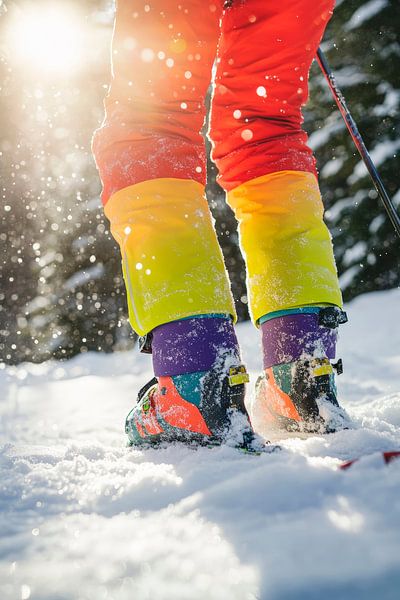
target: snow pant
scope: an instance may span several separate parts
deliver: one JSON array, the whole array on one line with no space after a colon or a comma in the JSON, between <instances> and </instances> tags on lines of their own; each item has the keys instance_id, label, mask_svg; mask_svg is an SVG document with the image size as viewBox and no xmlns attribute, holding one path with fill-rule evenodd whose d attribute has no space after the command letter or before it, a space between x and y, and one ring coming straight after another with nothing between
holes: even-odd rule
<instances>
[{"instance_id":1,"label":"snow pant","mask_svg":"<svg viewBox=\"0 0 400 600\"><path fill-rule=\"evenodd\" d=\"M102 198L113 235L120 245L128 299L130 320L134 330L142 336L161 324L194 315L214 313L236 315L225 266L205 197L206 157L202 133L205 115L204 99L214 71L209 134L212 144L212 157L219 170L219 180L239 223L240 245L246 260L248 290L252 320L257 324L260 317L275 311L312 304L342 304L330 235L323 221L323 208L316 176L315 161L302 126L301 106L307 101L309 69L333 9L334 0L231 0L224 3L220 0L118 0L112 49L112 81L105 103L106 114L102 126L94 133L93 150L103 184Z\"/></svg>"}]
</instances>

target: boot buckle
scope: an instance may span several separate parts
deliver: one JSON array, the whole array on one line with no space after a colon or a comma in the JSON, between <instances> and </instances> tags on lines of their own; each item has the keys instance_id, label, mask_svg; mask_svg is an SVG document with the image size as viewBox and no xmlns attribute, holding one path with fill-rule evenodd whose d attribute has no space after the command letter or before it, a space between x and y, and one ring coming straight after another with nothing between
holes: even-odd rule
<instances>
[{"instance_id":1,"label":"boot buckle","mask_svg":"<svg viewBox=\"0 0 400 600\"><path fill-rule=\"evenodd\" d=\"M313 377L317 377L325 375L329 375L333 373L333 369L331 364L328 359L315 359L310 362L310 364Z\"/></svg>"},{"instance_id":2,"label":"boot buckle","mask_svg":"<svg viewBox=\"0 0 400 600\"><path fill-rule=\"evenodd\" d=\"M250 380L249 376L244 365L241 365L237 367L231 367L229 370L228 382L231 387L249 382Z\"/></svg>"}]
</instances>

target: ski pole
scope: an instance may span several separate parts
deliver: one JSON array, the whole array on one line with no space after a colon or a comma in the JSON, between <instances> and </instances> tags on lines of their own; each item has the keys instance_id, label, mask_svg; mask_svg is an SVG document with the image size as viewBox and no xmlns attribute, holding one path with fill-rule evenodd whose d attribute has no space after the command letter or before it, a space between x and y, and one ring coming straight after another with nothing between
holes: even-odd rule
<instances>
[{"instance_id":1,"label":"ski pole","mask_svg":"<svg viewBox=\"0 0 400 600\"><path fill-rule=\"evenodd\" d=\"M372 179L374 186L384 205L388 215L397 234L400 238L400 219L397 213L394 205L387 192L371 157L359 132L356 124L348 108L344 97L336 82L334 75L323 52L320 47L317 52L317 61L327 81L336 103L349 131L353 141Z\"/></svg>"}]
</instances>

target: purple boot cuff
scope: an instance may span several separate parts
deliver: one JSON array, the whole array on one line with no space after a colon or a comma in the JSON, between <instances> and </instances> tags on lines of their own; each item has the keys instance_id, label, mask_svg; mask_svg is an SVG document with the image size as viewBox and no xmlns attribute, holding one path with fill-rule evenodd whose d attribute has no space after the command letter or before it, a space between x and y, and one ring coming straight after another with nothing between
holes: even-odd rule
<instances>
[{"instance_id":1,"label":"purple boot cuff","mask_svg":"<svg viewBox=\"0 0 400 600\"><path fill-rule=\"evenodd\" d=\"M153 330L152 348L153 368L156 376L174 376L192 372L209 370L213 365L220 354L229 352L240 359L239 348L233 325L230 319L215 317L193 317L193 318L176 321L164 324Z\"/></svg>"},{"instance_id":2,"label":"purple boot cuff","mask_svg":"<svg viewBox=\"0 0 400 600\"><path fill-rule=\"evenodd\" d=\"M261 325L264 369L280 364L292 362L306 356L325 357L331 359L335 357L337 330L319 325L318 314L303 314L297 313L274 318Z\"/></svg>"}]
</instances>

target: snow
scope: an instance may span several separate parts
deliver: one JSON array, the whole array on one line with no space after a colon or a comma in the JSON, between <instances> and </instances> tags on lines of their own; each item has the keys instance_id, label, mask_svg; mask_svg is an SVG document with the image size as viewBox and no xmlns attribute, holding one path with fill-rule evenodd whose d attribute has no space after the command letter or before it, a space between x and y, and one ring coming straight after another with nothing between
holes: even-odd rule
<instances>
[{"instance_id":1,"label":"snow","mask_svg":"<svg viewBox=\"0 0 400 600\"><path fill-rule=\"evenodd\" d=\"M104 268L103 264L98 264L85 270L80 271L75 273L68 279L64 282L63 287L66 290L72 290L90 281L96 280L101 278L104 272Z\"/></svg>"},{"instance_id":2,"label":"snow","mask_svg":"<svg viewBox=\"0 0 400 600\"><path fill-rule=\"evenodd\" d=\"M394 195L392 199L393 203L394 203L395 207L399 207L400 205L400 188Z\"/></svg>"},{"instance_id":3,"label":"snow","mask_svg":"<svg viewBox=\"0 0 400 600\"><path fill-rule=\"evenodd\" d=\"M342 273L339 278L340 287L342 291L344 291L353 283L354 279L359 273L361 269L362 268L360 264L356 265L353 265Z\"/></svg>"},{"instance_id":4,"label":"snow","mask_svg":"<svg viewBox=\"0 0 400 600\"><path fill-rule=\"evenodd\" d=\"M385 214L379 214L372 220L369 226L369 230L372 234L376 234L379 230L382 225L386 222L386 218L387 218ZM393 201L396 200L394 196Z\"/></svg>"},{"instance_id":5,"label":"snow","mask_svg":"<svg viewBox=\"0 0 400 600\"><path fill-rule=\"evenodd\" d=\"M345 162L345 160L341 158L337 159L335 156L335 158L327 162L321 170L320 174L322 178L326 178L331 177L337 174L342 168Z\"/></svg>"},{"instance_id":6,"label":"snow","mask_svg":"<svg viewBox=\"0 0 400 600\"><path fill-rule=\"evenodd\" d=\"M378 167L388 159L396 156L397 151L400 149L400 139L391 140L387 139L376 145L370 153L371 158L376 167ZM368 173L365 163L361 160L356 165L351 175L348 177L347 182L352 185L367 175Z\"/></svg>"},{"instance_id":7,"label":"snow","mask_svg":"<svg viewBox=\"0 0 400 600\"><path fill-rule=\"evenodd\" d=\"M315 151L322 146L328 142L332 136L345 129L345 125L341 117L334 116L332 120L331 118L331 122L320 129L317 129L310 134L309 137L308 142L311 148Z\"/></svg>"},{"instance_id":8,"label":"snow","mask_svg":"<svg viewBox=\"0 0 400 600\"><path fill-rule=\"evenodd\" d=\"M359 241L354 245L346 250L343 257L343 265L348 266L352 264L357 261L361 261L364 256L366 255L367 251L367 244L363 241Z\"/></svg>"},{"instance_id":9,"label":"snow","mask_svg":"<svg viewBox=\"0 0 400 600\"><path fill-rule=\"evenodd\" d=\"M383 103L374 107L372 111L373 115L378 117L395 116L396 112L398 109L400 102L400 90L394 88L387 82L383 82L378 86L377 91L380 93L384 93L385 97Z\"/></svg>"},{"instance_id":10,"label":"snow","mask_svg":"<svg viewBox=\"0 0 400 600\"><path fill-rule=\"evenodd\" d=\"M335 69L334 77L339 88L342 89L360 84L366 82L368 79L367 75L359 71L360 66L346 66L340 69Z\"/></svg>"},{"instance_id":11,"label":"snow","mask_svg":"<svg viewBox=\"0 0 400 600\"><path fill-rule=\"evenodd\" d=\"M371 0L364 4L354 12L348 23L345 27L345 31L350 31L359 27L366 21L370 19L377 14L389 4L388 0Z\"/></svg>"},{"instance_id":12,"label":"snow","mask_svg":"<svg viewBox=\"0 0 400 600\"><path fill-rule=\"evenodd\" d=\"M361 189L354 194L350 197L343 198L335 202L335 204L328 209L325 214L326 217L329 222L335 222L341 217L342 213L346 211L350 208L354 206L358 206L362 202L363 202L368 195L369 189L365 190Z\"/></svg>"},{"instance_id":13,"label":"snow","mask_svg":"<svg viewBox=\"0 0 400 600\"><path fill-rule=\"evenodd\" d=\"M400 580L400 460L384 466L379 451L400 449L400 329L398 325L399 289L360 296L347 307L351 322L341 329L340 351L346 370L338 381L341 400L355 423L355 428L325 437L295 438L281 442L282 451L252 457L227 447L195 450L177 446L143 451L124 447L123 422L139 386L151 376L149 357L132 352L107 355L89 353L63 363L26 364L0 369L1 414L0 491L0 587L2 600L171 600L318 600L397 599ZM247 322L237 328L253 383L260 368L259 335ZM366 455L347 472L337 469L341 461Z\"/></svg>"}]
</instances>

